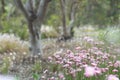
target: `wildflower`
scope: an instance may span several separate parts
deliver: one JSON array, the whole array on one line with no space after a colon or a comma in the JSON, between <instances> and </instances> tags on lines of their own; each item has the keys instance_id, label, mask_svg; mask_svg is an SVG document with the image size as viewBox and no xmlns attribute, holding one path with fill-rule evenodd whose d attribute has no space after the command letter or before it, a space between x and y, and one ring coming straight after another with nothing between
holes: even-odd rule
<instances>
[{"instance_id":1,"label":"wildflower","mask_svg":"<svg viewBox=\"0 0 120 80\"><path fill-rule=\"evenodd\" d=\"M109 66L113 66L113 63L112 62L108 62Z\"/></svg>"},{"instance_id":2,"label":"wildflower","mask_svg":"<svg viewBox=\"0 0 120 80\"><path fill-rule=\"evenodd\" d=\"M71 50L67 50L67 54L69 54L73 52Z\"/></svg>"},{"instance_id":3,"label":"wildflower","mask_svg":"<svg viewBox=\"0 0 120 80\"><path fill-rule=\"evenodd\" d=\"M62 64L64 62L58 61L56 61L56 64Z\"/></svg>"},{"instance_id":4,"label":"wildflower","mask_svg":"<svg viewBox=\"0 0 120 80\"><path fill-rule=\"evenodd\" d=\"M49 71L47 69L43 72L45 74Z\"/></svg>"},{"instance_id":5,"label":"wildflower","mask_svg":"<svg viewBox=\"0 0 120 80\"><path fill-rule=\"evenodd\" d=\"M15 60L17 58L14 56L12 56L12 59Z\"/></svg>"},{"instance_id":6,"label":"wildflower","mask_svg":"<svg viewBox=\"0 0 120 80\"><path fill-rule=\"evenodd\" d=\"M44 76L41 76L41 79L45 79L46 76L42 75Z\"/></svg>"},{"instance_id":7,"label":"wildflower","mask_svg":"<svg viewBox=\"0 0 120 80\"><path fill-rule=\"evenodd\" d=\"M60 55L55 54L54 56L56 59L60 58Z\"/></svg>"},{"instance_id":8,"label":"wildflower","mask_svg":"<svg viewBox=\"0 0 120 80\"><path fill-rule=\"evenodd\" d=\"M115 68L120 67L120 61L116 61L114 64L114 66Z\"/></svg>"},{"instance_id":9,"label":"wildflower","mask_svg":"<svg viewBox=\"0 0 120 80\"><path fill-rule=\"evenodd\" d=\"M70 66L69 64L65 64L64 66L63 64L63 68L66 68Z\"/></svg>"},{"instance_id":10,"label":"wildflower","mask_svg":"<svg viewBox=\"0 0 120 80\"><path fill-rule=\"evenodd\" d=\"M51 77L49 80L56 80L55 77Z\"/></svg>"},{"instance_id":11,"label":"wildflower","mask_svg":"<svg viewBox=\"0 0 120 80\"><path fill-rule=\"evenodd\" d=\"M87 39L88 41L89 36L88 38L87 36L82 39L86 41Z\"/></svg>"},{"instance_id":12,"label":"wildflower","mask_svg":"<svg viewBox=\"0 0 120 80\"><path fill-rule=\"evenodd\" d=\"M98 65L95 63L91 63L92 66L96 67Z\"/></svg>"},{"instance_id":13,"label":"wildflower","mask_svg":"<svg viewBox=\"0 0 120 80\"><path fill-rule=\"evenodd\" d=\"M81 47L77 47L74 49L79 50L81 49Z\"/></svg>"},{"instance_id":14,"label":"wildflower","mask_svg":"<svg viewBox=\"0 0 120 80\"><path fill-rule=\"evenodd\" d=\"M79 68L75 71L78 72L82 71L83 70Z\"/></svg>"},{"instance_id":15,"label":"wildflower","mask_svg":"<svg viewBox=\"0 0 120 80\"><path fill-rule=\"evenodd\" d=\"M119 80L119 78L114 75L109 75L107 78L107 80Z\"/></svg>"},{"instance_id":16,"label":"wildflower","mask_svg":"<svg viewBox=\"0 0 120 80\"><path fill-rule=\"evenodd\" d=\"M14 54L10 52L9 54L12 56Z\"/></svg>"},{"instance_id":17,"label":"wildflower","mask_svg":"<svg viewBox=\"0 0 120 80\"><path fill-rule=\"evenodd\" d=\"M113 69L112 72L118 72L118 70L117 69Z\"/></svg>"},{"instance_id":18,"label":"wildflower","mask_svg":"<svg viewBox=\"0 0 120 80\"><path fill-rule=\"evenodd\" d=\"M64 79L64 75L61 73L58 75L60 79Z\"/></svg>"},{"instance_id":19,"label":"wildflower","mask_svg":"<svg viewBox=\"0 0 120 80\"><path fill-rule=\"evenodd\" d=\"M97 75L102 74L102 72L100 68L96 67L95 70L95 74Z\"/></svg>"},{"instance_id":20,"label":"wildflower","mask_svg":"<svg viewBox=\"0 0 120 80\"><path fill-rule=\"evenodd\" d=\"M87 42L91 42L90 43L94 41L93 39L88 39Z\"/></svg>"},{"instance_id":21,"label":"wildflower","mask_svg":"<svg viewBox=\"0 0 120 80\"><path fill-rule=\"evenodd\" d=\"M77 76L76 75L76 69L75 71L74 69L70 71L70 73L72 76L73 77Z\"/></svg>"},{"instance_id":22,"label":"wildflower","mask_svg":"<svg viewBox=\"0 0 120 80\"><path fill-rule=\"evenodd\" d=\"M85 71L84 75L87 77L90 77L95 75L95 68L90 66L86 66L88 67L85 67Z\"/></svg>"},{"instance_id":23,"label":"wildflower","mask_svg":"<svg viewBox=\"0 0 120 80\"><path fill-rule=\"evenodd\" d=\"M74 63L70 61L65 62L70 65L72 65Z\"/></svg>"},{"instance_id":24,"label":"wildflower","mask_svg":"<svg viewBox=\"0 0 120 80\"><path fill-rule=\"evenodd\" d=\"M101 68L101 72L105 72L109 70L108 68Z\"/></svg>"}]
</instances>

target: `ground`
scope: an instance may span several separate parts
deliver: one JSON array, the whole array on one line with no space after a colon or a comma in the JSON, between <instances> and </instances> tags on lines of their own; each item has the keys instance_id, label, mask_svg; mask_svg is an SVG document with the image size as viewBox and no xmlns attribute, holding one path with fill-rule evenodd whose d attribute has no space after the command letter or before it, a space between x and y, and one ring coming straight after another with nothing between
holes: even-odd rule
<instances>
[{"instance_id":1,"label":"ground","mask_svg":"<svg viewBox=\"0 0 120 80\"><path fill-rule=\"evenodd\" d=\"M33 78L35 77L36 73L38 74L42 74L45 69L49 68L48 66L50 65L49 62L47 62L48 57L53 55L55 53L65 53L69 50L73 51L74 53L76 49L74 48L79 47L81 47L83 49L87 47L89 47L84 44L83 38L87 36L87 37L89 36L93 38L97 41L98 39L93 35L98 35L96 31L92 28L85 28L87 29L82 29L83 32L85 31L88 33L84 33L77 31L80 33L78 33L76 32L77 35L72 39L65 42L63 41L59 42L58 43L56 39L46 39L42 40L42 45L44 46L42 46L44 57L43 55L44 60L36 59L36 62L34 63L32 63L30 59L27 58L28 54L19 53L19 56L16 57L15 55L17 54L10 52L8 54L8 52L1 54L0 55L0 61L1 59L0 64L2 65L1 72L2 73L8 73L6 74L11 75L15 77L16 79L19 78L18 80L34 80ZM111 55L113 54L117 55L118 60L120 57L119 53L120 51L119 47L116 44L115 46L110 44L103 44L102 46L103 50L107 50L105 49L110 48L109 51ZM14 55L16 58L14 60ZM13 58L11 59L8 58Z\"/></svg>"}]
</instances>

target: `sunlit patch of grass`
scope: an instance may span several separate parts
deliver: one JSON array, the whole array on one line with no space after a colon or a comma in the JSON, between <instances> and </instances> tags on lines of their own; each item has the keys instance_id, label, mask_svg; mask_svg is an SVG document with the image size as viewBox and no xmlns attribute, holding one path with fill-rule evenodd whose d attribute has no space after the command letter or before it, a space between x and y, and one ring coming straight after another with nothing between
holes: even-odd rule
<instances>
[{"instance_id":1,"label":"sunlit patch of grass","mask_svg":"<svg viewBox=\"0 0 120 80\"><path fill-rule=\"evenodd\" d=\"M119 37L120 32L120 28L116 26L114 27L109 27L105 30L107 31L106 37L106 41L107 41L112 44L119 44L120 42L120 35Z\"/></svg>"},{"instance_id":2,"label":"sunlit patch of grass","mask_svg":"<svg viewBox=\"0 0 120 80\"><path fill-rule=\"evenodd\" d=\"M108 27L102 30L97 31L99 32L98 37L98 39L104 41L106 43L111 44L120 45L119 42L120 44L120 36L117 34L120 34L120 28L118 27Z\"/></svg>"}]
</instances>

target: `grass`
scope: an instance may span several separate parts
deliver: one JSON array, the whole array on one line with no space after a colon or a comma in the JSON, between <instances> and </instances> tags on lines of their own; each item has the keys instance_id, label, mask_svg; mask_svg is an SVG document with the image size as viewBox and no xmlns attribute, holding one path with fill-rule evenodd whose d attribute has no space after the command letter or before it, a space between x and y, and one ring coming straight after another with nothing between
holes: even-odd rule
<instances>
[{"instance_id":1,"label":"grass","mask_svg":"<svg viewBox=\"0 0 120 80\"><path fill-rule=\"evenodd\" d=\"M118 75L115 77L120 77L119 75L120 67L120 66L115 67L116 61L120 61L116 59L116 55L112 54L109 54L109 50L107 52L106 49L103 47L102 49L103 44L100 44L102 43L97 41L97 45L96 46L96 41L95 41L88 37L84 37L86 38L82 38L84 39L80 41L83 41L83 46L81 46L73 49L75 50L73 51L68 50L66 53L62 52L62 51L58 53L58 52L56 53L48 59L49 63L51 63L50 68L51 66L50 70L48 67L48 73L50 73L50 75L43 74L43 77L44 75L46 80L46 78L48 79L52 79L54 77L55 80L73 80L73 79L76 80L100 80L98 79L103 80L108 77L105 76L108 76L112 74L114 75ZM85 71L88 66L89 68L89 66L93 68L94 68L97 73L93 73L95 74L90 76L89 72L88 70L86 73L87 74L89 74L89 76L87 76L85 75ZM60 79L59 74L62 73L64 77L61 79ZM120 65L120 63L117 64ZM92 70L93 72L95 71L93 70ZM113 71L116 70L116 72ZM108 48L110 49L112 48Z\"/></svg>"},{"instance_id":2,"label":"grass","mask_svg":"<svg viewBox=\"0 0 120 80\"><path fill-rule=\"evenodd\" d=\"M10 34L0 34L0 53L9 52L21 52L19 53L26 52L27 54L28 50L28 43L24 41L21 41L19 38L12 34L8 35Z\"/></svg>"},{"instance_id":3,"label":"grass","mask_svg":"<svg viewBox=\"0 0 120 80\"><path fill-rule=\"evenodd\" d=\"M115 41L111 43L112 37L113 39L115 34L115 37L119 32L119 28L115 28L115 29L112 28L108 29L108 28L100 30L95 28L90 28L85 28L84 29L80 28L76 31L75 35L77 36L71 40L69 40L65 42L56 42L56 40L54 39L46 39L42 40L43 46L42 46L44 54L44 58L49 61L45 62L40 62L39 58L38 60L35 64L25 63L24 64L20 61L25 57L26 57L26 53L28 53L28 46L27 42L22 41L17 37L13 35L6 34L2 35L1 33L0 38L0 51L3 59L2 60L2 66L5 64L10 63L4 69L2 68L0 69L1 71L4 70L8 73L10 74L17 75L19 78L19 80L29 80L32 76L32 79L36 80L39 78L41 78L43 80L74 80L72 79L79 80L104 80L108 78L111 74L116 76L113 77L119 77L120 79L120 68L119 63L120 57L119 53L120 53L118 44L119 42L119 37L116 37L116 41ZM93 75L89 76L84 75L87 74L85 71L87 67L90 67L98 73L93 73ZM12 66L13 66L19 70L14 70L14 67L13 68L14 72L11 71ZM117 63L117 67L113 66ZM15 62L18 61L17 63ZM110 39L110 43L109 41ZM9 61L8 59L9 57Z\"/></svg>"}]
</instances>

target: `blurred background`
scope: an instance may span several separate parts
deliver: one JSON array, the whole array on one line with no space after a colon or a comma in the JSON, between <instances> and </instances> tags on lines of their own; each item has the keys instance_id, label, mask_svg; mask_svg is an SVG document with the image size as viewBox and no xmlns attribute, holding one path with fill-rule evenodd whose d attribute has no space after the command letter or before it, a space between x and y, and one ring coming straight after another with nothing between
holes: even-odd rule
<instances>
[{"instance_id":1,"label":"blurred background","mask_svg":"<svg viewBox=\"0 0 120 80\"><path fill-rule=\"evenodd\" d=\"M98 30L94 30L95 31L99 30L101 35L105 33L107 33L110 35L113 33L115 33L115 35L119 33L120 21L120 1L118 0L77 0L73 1L69 0L65 0L64 4L65 16L65 24L68 31L68 29L72 19L72 15L74 16L73 31L78 34L74 34L74 36L82 35L80 30L82 29L85 33L86 31L88 32L92 31L93 33L93 28ZM9 0L1 0L0 3L0 32L3 33L12 33L21 38L19 39L26 40L28 39L28 37L27 23L26 21L20 10L16 9L15 5L14 5L13 1ZM63 28L63 21L62 17L63 15L60 1L58 0L52 0L49 5L41 30L42 34L42 39L47 38L56 38L63 34L64 32L62 28ZM105 28L108 31L106 32L104 32ZM23 0L23 4L25 1L26 0ZM107 32L111 32L112 33L109 33ZM115 28L113 29L113 26ZM86 30L83 29L87 28L86 29ZM112 37L114 35L110 36ZM77 33L78 32L80 33Z\"/></svg>"}]
</instances>

